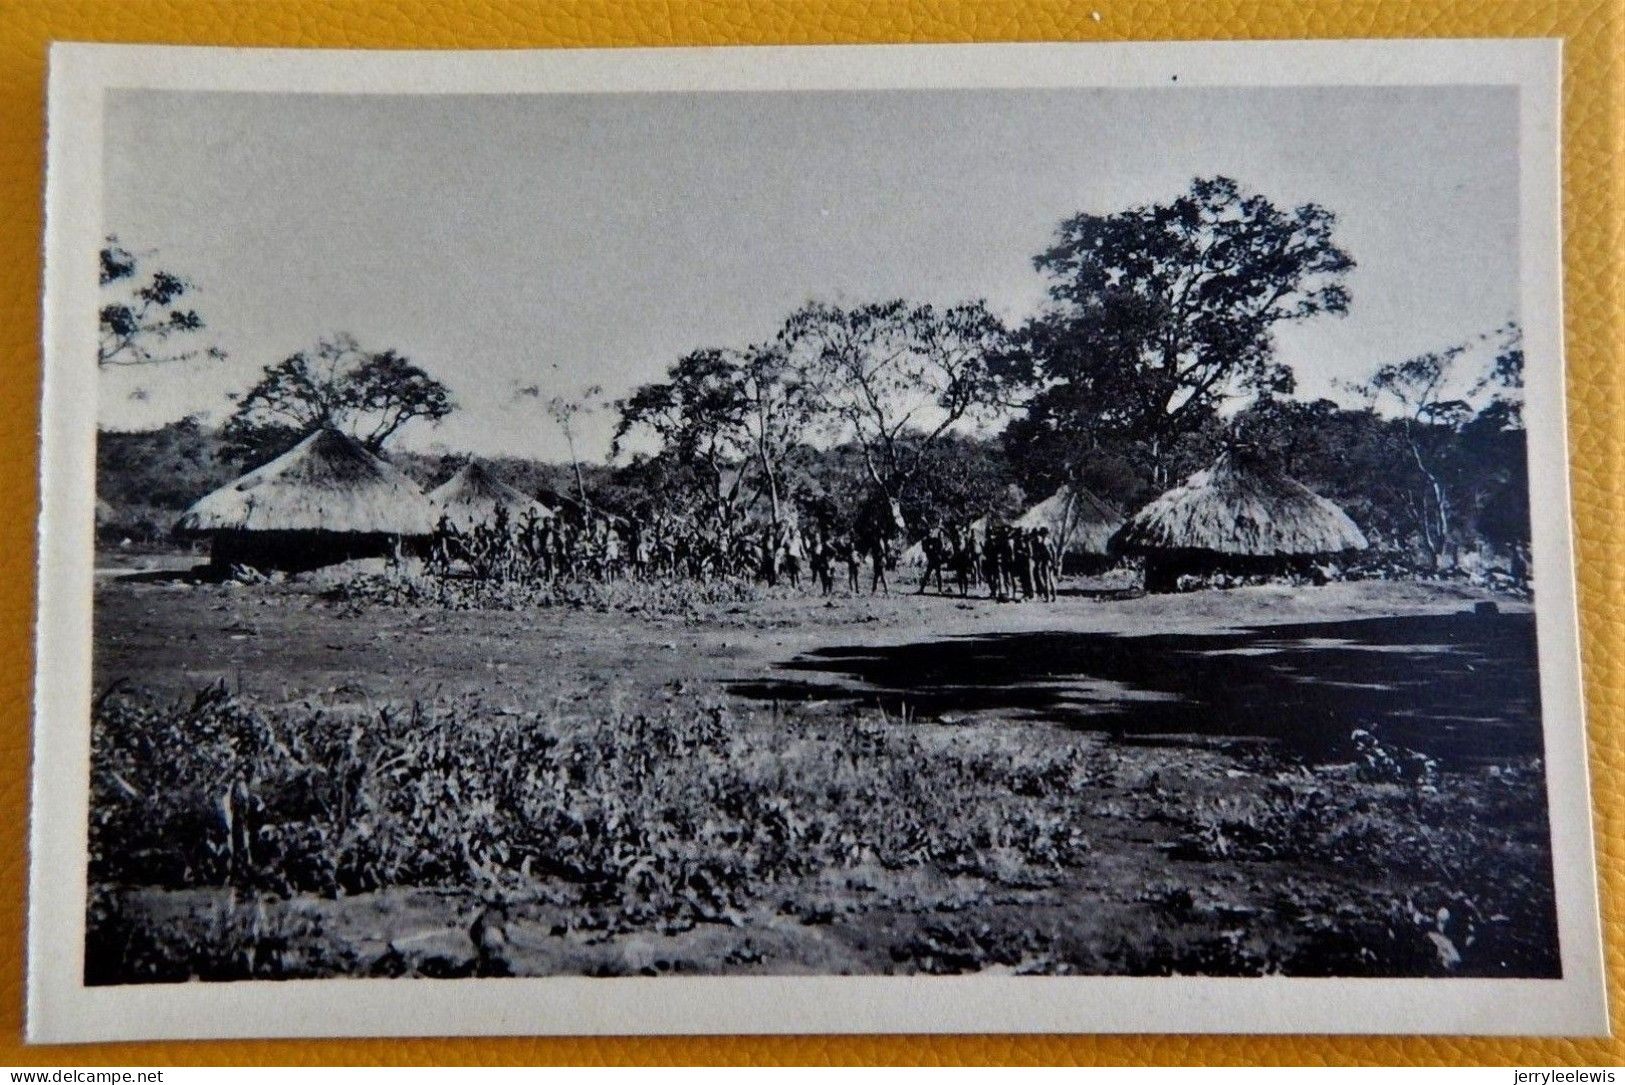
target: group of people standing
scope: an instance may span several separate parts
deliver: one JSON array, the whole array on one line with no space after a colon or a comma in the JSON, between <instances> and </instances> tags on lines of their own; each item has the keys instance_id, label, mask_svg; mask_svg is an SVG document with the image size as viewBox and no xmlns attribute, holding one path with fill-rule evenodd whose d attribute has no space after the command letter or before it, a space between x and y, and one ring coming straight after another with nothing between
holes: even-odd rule
<instances>
[{"instance_id":1,"label":"group of people standing","mask_svg":"<svg viewBox=\"0 0 1625 1085\"><path fill-rule=\"evenodd\" d=\"M450 514L442 513L431 538L426 563L429 572L448 576L459 563L477 580L548 580L585 578L604 579L621 574L628 551L627 541L611 521L544 516L528 508L515 524L506 506L498 504L492 516L463 527Z\"/></svg>"},{"instance_id":2,"label":"group of people standing","mask_svg":"<svg viewBox=\"0 0 1625 1085\"><path fill-rule=\"evenodd\" d=\"M647 523L595 511L563 510L549 517L528 508L516 522L500 503L491 516L465 527L443 513L429 542L426 565L431 574L448 575L459 569L481 580L541 580L684 577L700 580L753 579L766 584L800 587L804 571L823 595L834 594L838 580L855 595L867 578L869 593L887 592L898 563L900 536L857 529L840 535L820 527L807 532L785 522L762 525L718 523L709 526L658 517ZM922 594L932 585L946 594L950 578L962 598L980 585L996 600L1055 600L1060 558L1047 529L994 524L980 531L970 522L953 522L929 530L919 542L925 562L917 590Z\"/></svg>"},{"instance_id":3,"label":"group of people standing","mask_svg":"<svg viewBox=\"0 0 1625 1085\"><path fill-rule=\"evenodd\" d=\"M920 540L925 564L918 590L923 593L934 578L938 592L944 591L944 573L951 576L962 598L969 595L972 585L980 582L997 601L1029 600L1056 601L1061 558L1047 527L1026 528L1001 524L989 524L980 537L972 524L952 524L929 532Z\"/></svg>"},{"instance_id":4,"label":"group of people standing","mask_svg":"<svg viewBox=\"0 0 1625 1085\"><path fill-rule=\"evenodd\" d=\"M497 504L492 515L477 519L442 513L429 542L427 570L439 576L461 571L482 580L600 580L665 576L702 580L755 578L771 584L800 582L801 544L796 532L784 524L754 532L744 527L706 527L658 518L648 522L595 510L564 509L547 517L530 508L515 521L505 506Z\"/></svg>"}]
</instances>

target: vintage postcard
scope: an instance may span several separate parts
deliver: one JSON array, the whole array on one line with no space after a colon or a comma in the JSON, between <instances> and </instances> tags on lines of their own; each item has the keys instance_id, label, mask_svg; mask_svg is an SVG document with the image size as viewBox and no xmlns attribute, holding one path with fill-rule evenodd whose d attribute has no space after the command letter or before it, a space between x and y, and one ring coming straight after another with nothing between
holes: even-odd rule
<instances>
[{"instance_id":1,"label":"vintage postcard","mask_svg":"<svg viewBox=\"0 0 1625 1085\"><path fill-rule=\"evenodd\" d=\"M28 1015L33 1040L401 1034L975 1031L1595 1033L1606 1029L1582 716L1565 458L1558 168L1558 42L1508 40L412 53L57 46L51 57L41 541Z\"/></svg>"}]
</instances>

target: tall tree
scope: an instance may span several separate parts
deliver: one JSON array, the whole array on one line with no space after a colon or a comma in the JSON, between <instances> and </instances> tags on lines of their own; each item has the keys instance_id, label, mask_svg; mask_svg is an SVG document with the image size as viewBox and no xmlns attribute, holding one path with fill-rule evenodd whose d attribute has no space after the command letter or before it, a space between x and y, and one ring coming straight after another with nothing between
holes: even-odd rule
<instances>
[{"instance_id":1,"label":"tall tree","mask_svg":"<svg viewBox=\"0 0 1625 1085\"><path fill-rule=\"evenodd\" d=\"M593 414L596 410L603 389L596 384L586 388L577 396L557 395L551 398L546 405L547 412L565 437L571 460L571 464L577 487L577 494L583 513L591 507L581 462L576 443L578 417Z\"/></svg>"},{"instance_id":2,"label":"tall tree","mask_svg":"<svg viewBox=\"0 0 1625 1085\"><path fill-rule=\"evenodd\" d=\"M1272 330L1279 324L1346 312L1350 299L1342 280L1355 263L1333 240L1334 214L1313 203L1286 210L1222 177L1195 180L1188 191L1167 204L1153 204L1110 214L1079 214L1060 223L1052 246L1035 257L1035 267L1050 279L1050 306L1023 330L1022 351L1011 354L1009 377L1029 381L1039 389L1030 406L1075 433L1101 433L1146 446L1152 483L1166 485L1170 455L1181 437L1204 428L1225 398L1238 393L1290 393L1294 375L1274 358Z\"/></svg>"},{"instance_id":3,"label":"tall tree","mask_svg":"<svg viewBox=\"0 0 1625 1085\"><path fill-rule=\"evenodd\" d=\"M611 455L620 455L628 438L641 429L655 435L663 453L698 472L709 484L705 499L727 518L732 518L744 479L739 466L748 449L744 420L747 407L736 360L730 351L704 348L684 356L668 369L665 380L644 385L616 404L619 415Z\"/></svg>"},{"instance_id":4,"label":"tall tree","mask_svg":"<svg viewBox=\"0 0 1625 1085\"><path fill-rule=\"evenodd\" d=\"M707 497L728 519L735 515L747 483L767 502L770 523L781 522L787 497L790 454L804 439L811 412L806 389L777 343L742 349L704 349L684 356L667 371L667 380L641 386L617 405L620 413L613 450L618 455L627 437L640 428L650 431L661 441L662 452L697 470L711 484Z\"/></svg>"},{"instance_id":5,"label":"tall tree","mask_svg":"<svg viewBox=\"0 0 1625 1085\"><path fill-rule=\"evenodd\" d=\"M762 493L768 501L770 522L776 526L782 519L787 483L786 475L793 451L805 441L806 429L813 417L813 402L809 387L789 362L788 356L780 344L752 346L741 353L737 361L742 409L740 426L752 451Z\"/></svg>"},{"instance_id":6,"label":"tall tree","mask_svg":"<svg viewBox=\"0 0 1625 1085\"><path fill-rule=\"evenodd\" d=\"M873 484L890 501L901 497L924 465L931 450L964 422L1001 404L1002 389L993 360L1008 348L1008 332L981 300L944 308L895 300L845 308L814 301L790 316L777 340L829 438L854 443L862 452L864 468Z\"/></svg>"},{"instance_id":7,"label":"tall tree","mask_svg":"<svg viewBox=\"0 0 1625 1085\"><path fill-rule=\"evenodd\" d=\"M299 352L264 370L261 379L238 400L236 409L221 431L235 457L249 461L276 454L318 427L331 426L350 434L372 451L378 451L407 424L420 419L435 422L447 416L455 407L447 387L394 350L367 352L352 337L341 335L320 341L313 350Z\"/></svg>"},{"instance_id":8,"label":"tall tree","mask_svg":"<svg viewBox=\"0 0 1625 1085\"><path fill-rule=\"evenodd\" d=\"M1395 417L1404 452L1417 481L1410 494L1413 519L1419 540L1433 564L1449 563L1469 517L1482 509L1496 491L1509 489L1526 493L1522 421L1523 352L1519 327L1513 324L1470 341L1381 366L1359 389Z\"/></svg>"},{"instance_id":9,"label":"tall tree","mask_svg":"<svg viewBox=\"0 0 1625 1085\"><path fill-rule=\"evenodd\" d=\"M203 319L194 308L181 304L182 299L196 290L194 284L182 277L159 268L142 275L138 257L119 243L116 236L108 236L99 254L99 283L108 299L99 311L98 365L103 366L127 366L186 360L201 356L223 360L226 353L217 346L176 350L168 349L171 340L194 335L206 329Z\"/></svg>"}]
</instances>

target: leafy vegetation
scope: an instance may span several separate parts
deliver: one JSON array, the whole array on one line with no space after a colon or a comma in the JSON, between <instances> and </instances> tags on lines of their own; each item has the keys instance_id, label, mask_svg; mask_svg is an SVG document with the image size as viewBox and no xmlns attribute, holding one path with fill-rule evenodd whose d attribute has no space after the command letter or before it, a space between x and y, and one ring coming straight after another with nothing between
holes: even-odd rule
<instances>
[{"instance_id":1,"label":"leafy vegetation","mask_svg":"<svg viewBox=\"0 0 1625 1085\"><path fill-rule=\"evenodd\" d=\"M184 277L162 268L142 272L142 257L122 245L116 236L108 236L99 252L98 282L103 292L103 304L99 310L97 364L102 367L143 365L190 360L202 356L220 361L226 353L218 347L170 350L171 339L193 337L206 329L203 317L181 299L196 292L196 285Z\"/></svg>"},{"instance_id":2,"label":"leafy vegetation","mask_svg":"<svg viewBox=\"0 0 1625 1085\"><path fill-rule=\"evenodd\" d=\"M446 386L395 350L367 351L349 335L320 340L311 350L296 352L277 364L265 368L259 381L238 400L236 408L220 430L226 451L236 461L254 466L274 458L320 427L332 427L350 434L371 451L378 452L402 427L420 419L433 423L449 415L455 406Z\"/></svg>"},{"instance_id":3,"label":"leafy vegetation","mask_svg":"<svg viewBox=\"0 0 1625 1085\"><path fill-rule=\"evenodd\" d=\"M950 973L1004 965L1017 971L1247 974L1339 968L1346 974L1539 973L1551 968L1551 897L1536 836L1544 824L1538 765L1449 779L1433 793L1283 769L1160 780L1128 751L1065 732L931 726L880 717L750 713L673 694L662 707L600 716L572 702L538 712L497 710L476 699L357 708L264 708L214 685L175 705L115 689L98 702L94 720L89 933L94 982L352 974L469 974L471 951L435 962L365 954L323 925L321 908L296 901L415 889L551 909L553 932L609 940L641 931L670 936L703 925L757 932L773 914L815 926L860 921L854 889L906 895L910 916L887 940L891 969ZM1135 920L1111 939L1037 920L1120 860L1099 850L1105 800L1136 825L1170 827L1173 863L1161 881L1128 890ZM135 891L215 892L175 926L132 906ZM1249 904L1234 895L1234 870L1290 871L1265 875ZM730 962L762 961L746 939L735 938Z\"/></svg>"}]
</instances>

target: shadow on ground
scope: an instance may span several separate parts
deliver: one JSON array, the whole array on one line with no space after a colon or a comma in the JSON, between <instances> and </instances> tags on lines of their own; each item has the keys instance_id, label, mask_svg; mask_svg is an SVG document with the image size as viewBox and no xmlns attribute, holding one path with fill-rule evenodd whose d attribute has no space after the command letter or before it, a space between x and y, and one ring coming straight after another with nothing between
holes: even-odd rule
<instances>
[{"instance_id":1,"label":"shadow on ground","mask_svg":"<svg viewBox=\"0 0 1625 1085\"><path fill-rule=\"evenodd\" d=\"M969 636L897 645L830 647L779 664L784 678L731 684L733 693L765 701L849 701L899 714L951 722L962 716L1004 713L1141 739L1168 734L1267 739L1312 760L1347 755L1349 733L1358 728L1434 756L1448 768L1537 756L1542 749L1533 615L1465 613L1253 628L1218 634L1121 635L1100 633L1046 632Z\"/></svg>"}]
</instances>

